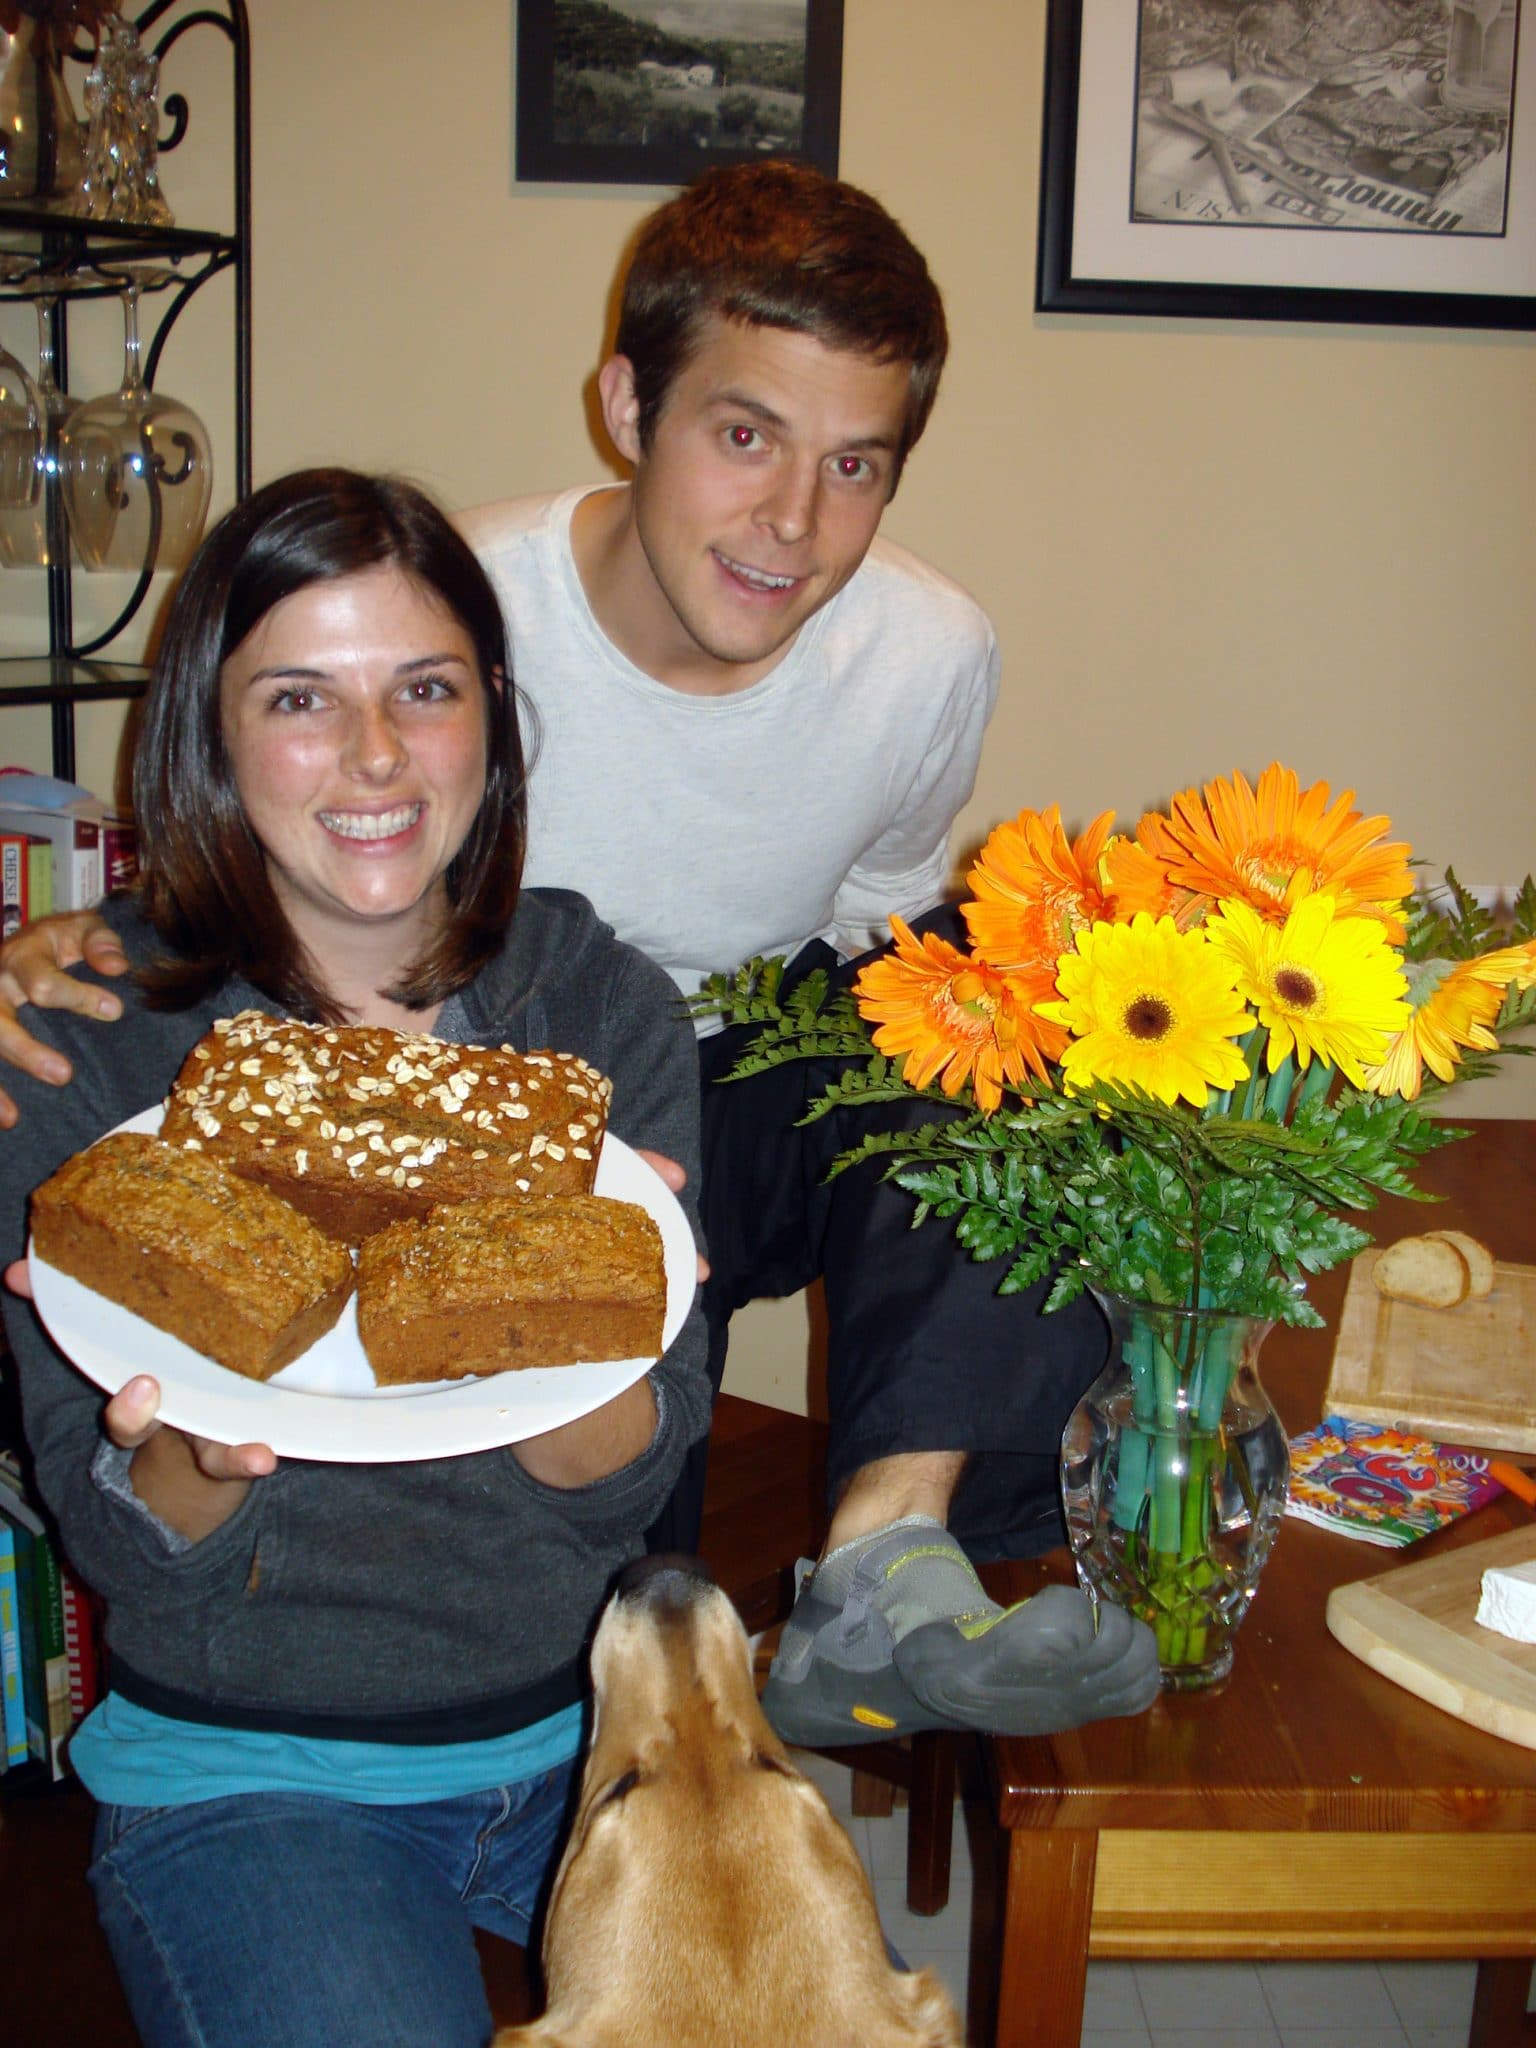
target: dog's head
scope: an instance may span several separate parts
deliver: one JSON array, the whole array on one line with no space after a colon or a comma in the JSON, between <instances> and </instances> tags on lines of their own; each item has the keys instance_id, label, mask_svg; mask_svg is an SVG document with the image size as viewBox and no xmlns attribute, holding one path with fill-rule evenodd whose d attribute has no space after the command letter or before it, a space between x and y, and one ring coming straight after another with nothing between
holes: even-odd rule
<instances>
[{"instance_id":1,"label":"dog's head","mask_svg":"<svg viewBox=\"0 0 1536 2048\"><path fill-rule=\"evenodd\" d=\"M795 1768L758 1707L744 1630L728 1599L699 1568L674 1560L646 1560L628 1574L601 1620L591 1655L596 1719L578 1809L552 1895L544 1947L549 2009L543 2021L498 2036L499 2048L786 2048L960 2048L963 2036L948 1997L930 1972L899 1973L888 1959L870 1888L854 1847L818 1792Z\"/></svg>"}]
</instances>

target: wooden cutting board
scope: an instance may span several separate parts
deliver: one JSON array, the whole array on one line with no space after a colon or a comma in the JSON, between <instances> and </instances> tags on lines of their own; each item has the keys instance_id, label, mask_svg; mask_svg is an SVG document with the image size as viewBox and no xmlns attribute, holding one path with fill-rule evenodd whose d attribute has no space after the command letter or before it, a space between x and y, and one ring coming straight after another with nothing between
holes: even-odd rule
<instances>
[{"instance_id":1,"label":"wooden cutting board","mask_svg":"<svg viewBox=\"0 0 1536 2048\"><path fill-rule=\"evenodd\" d=\"M1374 1248L1361 1253L1353 1263L1335 1344L1324 1413L1406 1427L1434 1440L1489 1450L1536 1452L1536 1267L1498 1261L1491 1295L1447 1309L1429 1309L1378 1295L1370 1275L1381 1252Z\"/></svg>"},{"instance_id":2,"label":"wooden cutting board","mask_svg":"<svg viewBox=\"0 0 1536 2048\"><path fill-rule=\"evenodd\" d=\"M1536 1559L1536 1526L1529 1526L1416 1563L1402 1564L1374 1578L1335 1588L1327 1600L1326 1619L1331 1634L1372 1668L1433 1705L1487 1732L1536 1749L1536 1644L1524 1644L1475 1623L1482 1573L1490 1566L1506 1567Z\"/></svg>"}]
</instances>

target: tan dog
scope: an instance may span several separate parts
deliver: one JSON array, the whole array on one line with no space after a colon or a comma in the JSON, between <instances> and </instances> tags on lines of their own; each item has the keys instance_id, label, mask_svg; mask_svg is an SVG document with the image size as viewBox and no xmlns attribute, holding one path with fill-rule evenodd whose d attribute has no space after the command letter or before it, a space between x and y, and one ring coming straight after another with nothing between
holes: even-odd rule
<instances>
[{"instance_id":1,"label":"tan dog","mask_svg":"<svg viewBox=\"0 0 1536 2048\"><path fill-rule=\"evenodd\" d=\"M602 1617L592 1653L596 1724L573 1828L553 1889L543 1949L549 2008L540 2022L499 2032L493 2048L963 2048L963 2032L946 1994L932 1972L900 1973L889 1961L868 1881L853 1845L816 1789L796 1771L758 1706L744 1630L729 1600L700 1570L675 1560L647 1560L628 1575Z\"/></svg>"}]
</instances>

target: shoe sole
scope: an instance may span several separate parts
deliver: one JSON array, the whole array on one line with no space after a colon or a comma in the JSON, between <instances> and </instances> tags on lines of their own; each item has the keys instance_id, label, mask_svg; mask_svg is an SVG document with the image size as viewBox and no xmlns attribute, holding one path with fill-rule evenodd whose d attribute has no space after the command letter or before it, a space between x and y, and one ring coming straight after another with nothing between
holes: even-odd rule
<instances>
[{"instance_id":1,"label":"shoe sole","mask_svg":"<svg viewBox=\"0 0 1536 2048\"><path fill-rule=\"evenodd\" d=\"M769 1675L759 1701L771 1726L784 1742L805 1748L834 1747L872 1743L926 1730L959 1725L916 1699L894 1669L863 1675L845 1671L818 1659L803 1680L790 1684Z\"/></svg>"},{"instance_id":2,"label":"shoe sole","mask_svg":"<svg viewBox=\"0 0 1536 2048\"><path fill-rule=\"evenodd\" d=\"M1032 1629L1023 1621L1028 1609L1021 1609L1016 1627L1001 1623L982 1637L966 1640L948 1623L937 1623L915 1630L896 1646L893 1661L914 1697L950 1725L995 1735L1040 1735L1058 1732L1096 1720L1138 1713L1150 1706L1162 1689L1154 1636L1139 1622L1125 1630L1124 1646L1111 1652L1098 1637L1080 1647L1088 1659L1101 1646L1108 1652L1097 1664L1071 1661L1073 1643L1066 1642L1067 1658L1050 1639L1061 1631ZM1105 1611L1105 1627L1118 1633L1129 1618ZM1032 1635L1043 1636L1038 1657L1029 1656Z\"/></svg>"}]
</instances>

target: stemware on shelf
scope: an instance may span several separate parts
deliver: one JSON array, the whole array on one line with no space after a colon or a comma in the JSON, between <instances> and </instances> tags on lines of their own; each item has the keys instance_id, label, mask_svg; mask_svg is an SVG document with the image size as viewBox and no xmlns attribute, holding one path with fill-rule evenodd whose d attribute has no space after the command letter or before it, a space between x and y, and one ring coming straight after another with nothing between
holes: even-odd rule
<instances>
[{"instance_id":1,"label":"stemware on shelf","mask_svg":"<svg viewBox=\"0 0 1536 2048\"><path fill-rule=\"evenodd\" d=\"M39 463L45 449L45 408L37 387L19 360L0 346L0 508L29 508L38 495L40 482Z\"/></svg>"},{"instance_id":2,"label":"stemware on shelf","mask_svg":"<svg viewBox=\"0 0 1536 2048\"><path fill-rule=\"evenodd\" d=\"M57 296L45 292L33 300L38 322L38 371L36 387L44 418L44 440L36 460L38 488L29 506L0 509L0 565L15 568L47 568L55 556L55 549L67 546L63 523L62 501L58 495L59 443L63 425L76 408L76 402L58 386L55 369L52 312Z\"/></svg>"},{"instance_id":3,"label":"stemware on shelf","mask_svg":"<svg viewBox=\"0 0 1536 2048\"><path fill-rule=\"evenodd\" d=\"M89 126L78 198L83 212L91 218L133 222L154 227L173 226L173 214L158 184L158 59L142 48L137 25L119 15L109 14L103 19L96 60L87 75L84 90Z\"/></svg>"},{"instance_id":4,"label":"stemware on shelf","mask_svg":"<svg viewBox=\"0 0 1536 2048\"><path fill-rule=\"evenodd\" d=\"M183 567L201 536L212 487L211 445L207 429L187 405L148 389L142 378L138 304L144 279L132 274L121 281L125 344L124 378L118 392L83 402L64 426L60 446L61 480L73 543L84 569L140 572Z\"/></svg>"}]
</instances>

